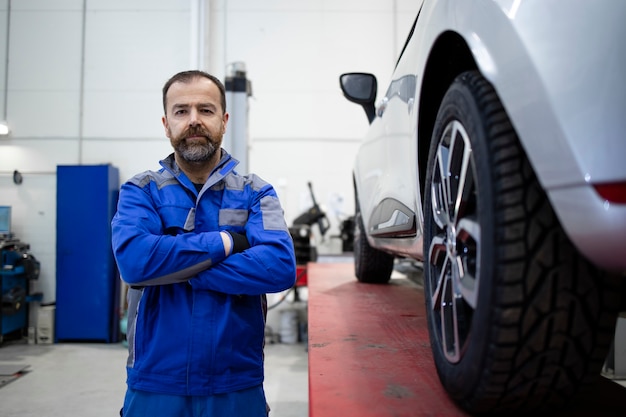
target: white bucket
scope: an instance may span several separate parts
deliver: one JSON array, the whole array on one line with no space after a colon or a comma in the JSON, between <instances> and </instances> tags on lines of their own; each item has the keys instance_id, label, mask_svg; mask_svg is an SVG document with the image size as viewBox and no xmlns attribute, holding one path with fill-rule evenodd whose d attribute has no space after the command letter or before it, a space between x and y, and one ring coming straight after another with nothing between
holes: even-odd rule
<instances>
[{"instance_id":1,"label":"white bucket","mask_svg":"<svg viewBox=\"0 0 626 417\"><path fill-rule=\"evenodd\" d=\"M280 328L279 332L280 336L280 342L287 344L294 344L298 342L298 314L297 310L293 309L285 309L280 311Z\"/></svg>"}]
</instances>

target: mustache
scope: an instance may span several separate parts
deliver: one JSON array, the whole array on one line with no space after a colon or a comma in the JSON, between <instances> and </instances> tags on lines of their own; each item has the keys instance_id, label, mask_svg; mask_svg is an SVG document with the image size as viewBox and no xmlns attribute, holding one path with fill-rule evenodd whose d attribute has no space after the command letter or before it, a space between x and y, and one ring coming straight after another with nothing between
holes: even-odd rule
<instances>
[{"instance_id":1,"label":"mustache","mask_svg":"<svg viewBox=\"0 0 626 417\"><path fill-rule=\"evenodd\" d=\"M203 136L208 138L211 139L211 136L209 132L201 126L192 126L184 131L183 137L199 136Z\"/></svg>"}]
</instances>

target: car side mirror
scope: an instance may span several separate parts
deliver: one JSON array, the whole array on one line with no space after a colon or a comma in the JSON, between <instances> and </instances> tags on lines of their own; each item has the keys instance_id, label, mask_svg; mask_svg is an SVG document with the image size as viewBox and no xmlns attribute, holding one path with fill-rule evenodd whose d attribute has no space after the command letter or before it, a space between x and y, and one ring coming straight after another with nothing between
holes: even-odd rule
<instances>
[{"instance_id":1,"label":"car side mirror","mask_svg":"<svg viewBox=\"0 0 626 417\"><path fill-rule=\"evenodd\" d=\"M375 107L375 103L377 92L377 82L376 78L373 74L365 73L345 73L340 76L340 86L345 97L350 101L361 105L364 109L370 123L372 123L376 116Z\"/></svg>"}]
</instances>

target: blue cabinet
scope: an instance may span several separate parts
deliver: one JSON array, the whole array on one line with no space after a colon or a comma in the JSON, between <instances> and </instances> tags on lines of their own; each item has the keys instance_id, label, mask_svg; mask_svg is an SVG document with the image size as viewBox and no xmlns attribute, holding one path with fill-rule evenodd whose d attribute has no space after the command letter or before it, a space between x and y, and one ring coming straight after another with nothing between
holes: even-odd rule
<instances>
[{"instance_id":1,"label":"blue cabinet","mask_svg":"<svg viewBox=\"0 0 626 417\"><path fill-rule=\"evenodd\" d=\"M120 296L120 282L111 247L111 231L110 222L115 212L119 190L119 170L111 165L57 166L57 225L55 341L88 341L117 342L119 338Z\"/></svg>"}]
</instances>

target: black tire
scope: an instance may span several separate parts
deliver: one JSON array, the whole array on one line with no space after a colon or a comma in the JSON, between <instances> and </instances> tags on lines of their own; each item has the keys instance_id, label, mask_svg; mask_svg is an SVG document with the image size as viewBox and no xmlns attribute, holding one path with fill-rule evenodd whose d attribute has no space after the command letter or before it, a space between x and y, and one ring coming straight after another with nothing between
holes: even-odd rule
<instances>
[{"instance_id":1,"label":"black tire","mask_svg":"<svg viewBox=\"0 0 626 417\"><path fill-rule=\"evenodd\" d=\"M388 283L392 274L394 263L394 256L387 253L371 247L365 234L365 230L359 205L358 198L355 202L355 216L354 241L353 250L355 266L355 274L358 281L363 283L382 284Z\"/></svg>"},{"instance_id":2,"label":"black tire","mask_svg":"<svg viewBox=\"0 0 626 417\"><path fill-rule=\"evenodd\" d=\"M446 93L438 113L429 154L425 189L424 282L430 339L436 368L445 391L464 409L475 414L518 414L558 409L573 397L582 384L599 375L613 336L619 301L619 279L596 269L578 253L563 231L530 165L504 109L491 85L476 71L459 75Z\"/></svg>"}]
</instances>

